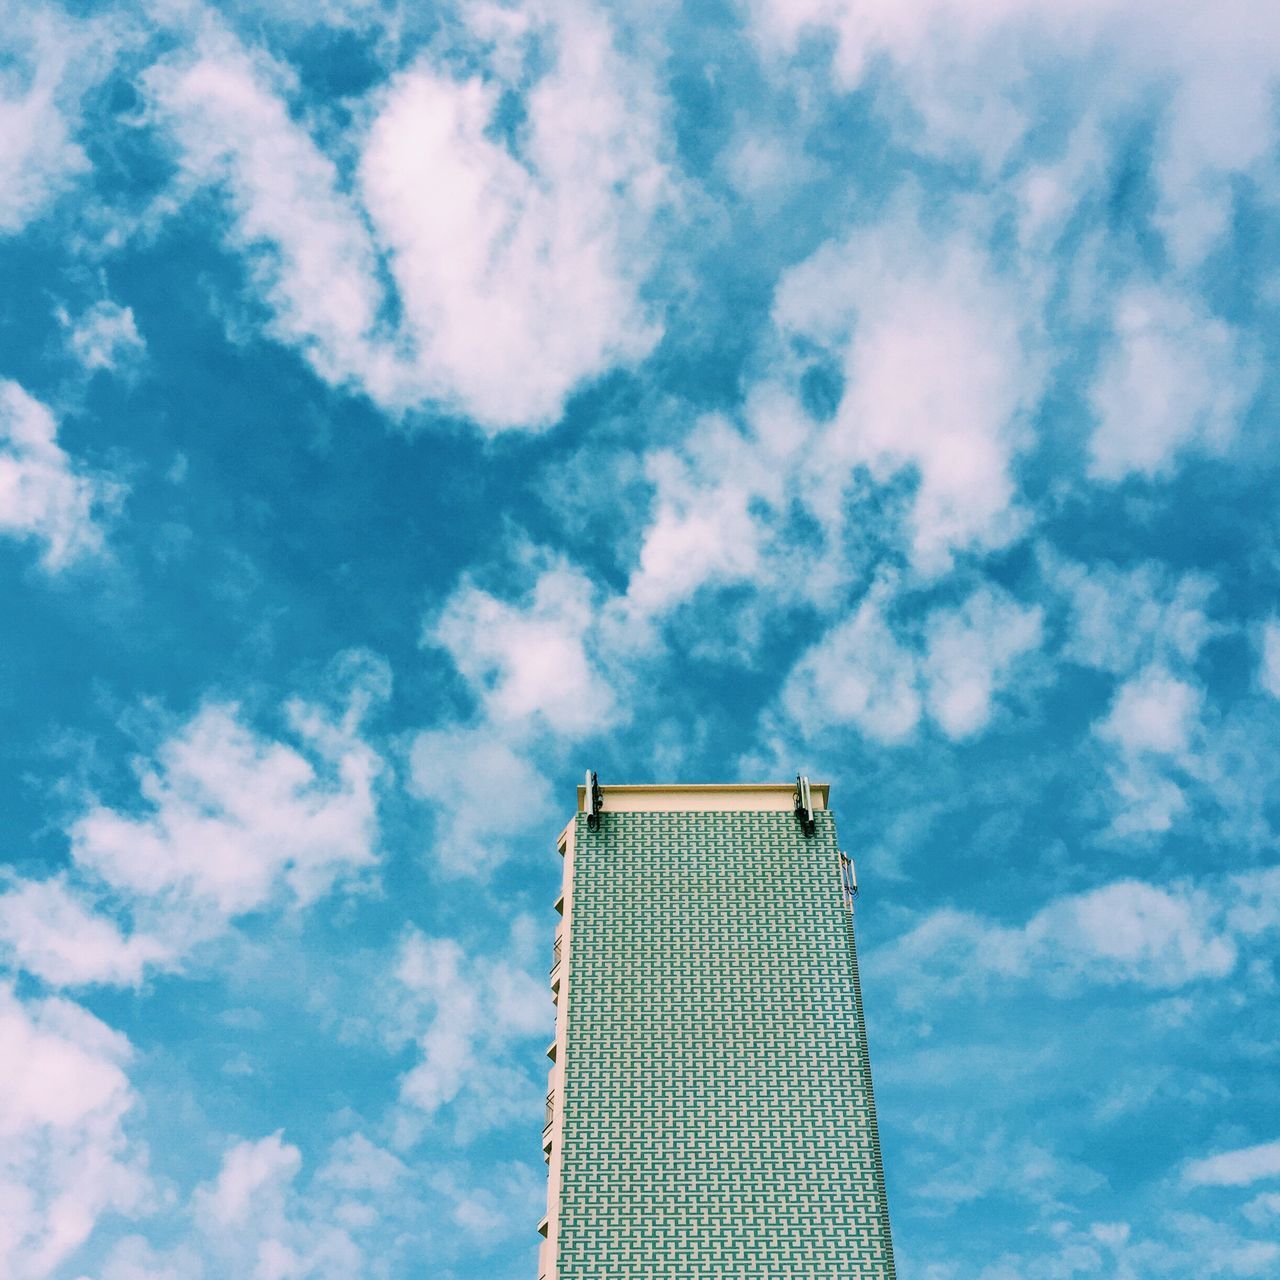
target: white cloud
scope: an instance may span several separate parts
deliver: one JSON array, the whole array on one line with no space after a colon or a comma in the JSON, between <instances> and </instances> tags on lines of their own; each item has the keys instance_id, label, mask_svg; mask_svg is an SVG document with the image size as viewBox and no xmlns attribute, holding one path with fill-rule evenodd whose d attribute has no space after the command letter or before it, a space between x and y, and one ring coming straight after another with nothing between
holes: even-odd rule
<instances>
[{"instance_id":1,"label":"white cloud","mask_svg":"<svg viewBox=\"0 0 1280 1280\"><path fill-rule=\"evenodd\" d=\"M88 157L74 137L78 124L80 97L95 76L93 51L110 42L103 24L74 22L51 6L43 8L13 2L0 4L0 139L0 235L18 233L90 167Z\"/></svg>"},{"instance_id":2,"label":"white cloud","mask_svg":"<svg viewBox=\"0 0 1280 1280\"><path fill-rule=\"evenodd\" d=\"M1193 1186L1246 1186L1263 1179L1280 1178L1280 1140L1230 1151L1189 1162L1183 1169L1183 1180Z\"/></svg>"},{"instance_id":3,"label":"white cloud","mask_svg":"<svg viewBox=\"0 0 1280 1280\"><path fill-rule=\"evenodd\" d=\"M1248 1220L1258 1225L1263 1225L1274 1219L1280 1219L1280 1192L1262 1192L1243 1207L1242 1212Z\"/></svg>"},{"instance_id":4,"label":"white cloud","mask_svg":"<svg viewBox=\"0 0 1280 1280\"><path fill-rule=\"evenodd\" d=\"M127 1041L77 1005L59 997L23 1003L8 984L0 984L0 1272L16 1280L37 1280L48 1275L87 1238L99 1218L108 1211L129 1212L139 1206L149 1186L137 1155L130 1151L123 1124L136 1099L124 1070L132 1051Z\"/></svg>"},{"instance_id":5,"label":"white cloud","mask_svg":"<svg viewBox=\"0 0 1280 1280\"><path fill-rule=\"evenodd\" d=\"M388 245L410 336L419 353L419 369L438 398L458 406L489 429L550 422L560 415L566 395L582 380L647 354L660 334L638 298L647 257L644 236L666 178L657 162L656 104L634 61L619 57L602 14L574 6L539 31L554 51L555 67L529 90L518 153L494 137L501 86L476 77L461 81L424 62L396 79L383 96L361 162L361 191L382 241Z\"/></svg>"},{"instance_id":6,"label":"white cloud","mask_svg":"<svg viewBox=\"0 0 1280 1280\"><path fill-rule=\"evenodd\" d=\"M876 585L851 616L828 631L824 637L799 660L788 677L783 694L783 706L790 719L807 733L832 725L853 722L867 736L886 743L902 742L915 728L922 712L916 656L900 644L884 615L889 593L883 584Z\"/></svg>"},{"instance_id":7,"label":"white cloud","mask_svg":"<svg viewBox=\"0 0 1280 1280\"><path fill-rule=\"evenodd\" d=\"M652 509L624 597L612 601L601 628L615 652L644 648L652 641L652 621L694 597L702 588L751 583L778 602L796 598L822 606L849 571L839 556L826 557L792 546L784 524L791 501L808 499L810 470L818 468L809 453L817 430L794 398L778 387L768 383L751 390L741 425L715 414L702 417L677 446L657 449L645 457L644 470L654 489ZM839 533L839 514L823 509L814 513L823 523L825 537Z\"/></svg>"},{"instance_id":8,"label":"white cloud","mask_svg":"<svg viewBox=\"0 0 1280 1280\"><path fill-rule=\"evenodd\" d=\"M659 613L687 599L708 581L728 582L750 580L759 568L760 529L750 510L752 492L731 482L704 485L675 478L680 465L670 454L650 459L650 472L657 479L659 498L654 516L645 533L637 565L628 584L627 603L639 617Z\"/></svg>"},{"instance_id":9,"label":"white cloud","mask_svg":"<svg viewBox=\"0 0 1280 1280\"><path fill-rule=\"evenodd\" d=\"M1266 621L1263 625L1261 635L1261 659L1259 671L1259 680L1263 688L1274 697L1280 698L1280 621L1273 618Z\"/></svg>"},{"instance_id":10,"label":"white cloud","mask_svg":"<svg viewBox=\"0 0 1280 1280\"><path fill-rule=\"evenodd\" d=\"M283 892L305 906L337 882L375 864L377 827L374 785L382 765L377 753L357 736L355 723L333 723L317 708L295 700L285 707L289 724L303 749L260 736L244 724L235 705L209 704L160 748L154 761L140 769L140 790L148 810L140 817L100 805L90 809L71 829L76 864L121 893L166 904L175 911L220 920L265 906Z\"/></svg>"},{"instance_id":11,"label":"white cloud","mask_svg":"<svg viewBox=\"0 0 1280 1280\"><path fill-rule=\"evenodd\" d=\"M1280 20L1259 14L1251 0L1226 0L1210 8L1195 0L1175 0L1162 8L1160 24L1122 0L1084 0L1066 7L1051 0L989 0L979 5L956 0L906 0L868 5L857 0L758 0L752 5L758 44L771 61L795 51L806 34L824 31L834 37L832 67L838 85L848 90L862 83L874 63L892 69L879 86L879 106L906 140L923 152L953 157L976 156L994 177L1040 118L1045 105L1034 94L1040 68L1088 67L1088 98L1077 99L1051 76L1055 119L1077 110L1096 120L1127 119L1136 96L1150 94L1165 105L1157 132L1153 165L1157 194L1155 220L1178 267L1193 268L1211 251L1229 225L1234 183L1241 175L1265 182L1276 135L1273 106L1280 62ZM1075 203L1106 171L1097 164L1073 164L1061 174L1073 190L1049 194L1051 204Z\"/></svg>"},{"instance_id":12,"label":"white cloud","mask_svg":"<svg viewBox=\"0 0 1280 1280\"><path fill-rule=\"evenodd\" d=\"M954 740L970 736L983 729L990 720L995 692L1007 677L1014 662L1040 645L1043 613L1039 608L1021 606L988 585L974 592L957 610L938 610L928 617L925 628L926 650L922 672L928 688L928 709L945 733Z\"/></svg>"},{"instance_id":13,"label":"white cloud","mask_svg":"<svg viewBox=\"0 0 1280 1280\"><path fill-rule=\"evenodd\" d=\"M791 722L808 734L830 726L852 722L867 736L885 743L899 743L911 734L926 711L948 737L957 740L972 736L988 726L1000 688L1007 683L1017 662L1040 644L1042 620L1039 608L1022 606L993 585L982 585L958 606L936 608L925 617L919 640L893 619L895 602L888 581L875 584L853 614L830 629L795 665L783 690L783 706Z\"/></svg>"},{"instance_id":14,"label":"white cloud","mask_svg":"<svg viewBox=\"0 0 1280 1280\"><path fill-rule=\"evenodd\" d=\"M1229 935L1216 931L1210 922L1209 900L1193 892L1161 888L1134 880L1125 880L1053 902L1030 920L1025 929L1026 943L1042 967L1063 967L1099 981L1130 980L1154 987L1176 987L1201 978L1222 978L1234 968L1237 950Z\"/></svg>"},{"instance_id":15,"label":"white cloud","mask_svg":"<svg viewBox=\"0 0 1280 1280\"><path fill-rule=\"evenodd\" d=\"M1220 453L1231 440L1258 381L1258 368L1243 349L1239 335L1181 292L1167 287L1129 286L1115 303L1113 341L1106 349L1089 397L1097 425L1090 442L1092 476L1112 482L1134 473L1152 478L1170 473L1179 454L1192 446Z\"/></svg>"},{"instance_id":16,"label":"white cloud","mask_svg":"<svg viewBox=\"0 0 1280 1280\"><path fill-rule=\"evenodd\" d=\"M191 51L151 67L144 79L155 113L178 143L182 180L192 188L216 185L224 190L232 208L231 243L247 256L254 282L271 311L273 333L284 342L299 346L320 375L333 382L361 380L375 399L393 398L394 378L391 356L375 339L378 310L383 300L376 276L377 256L354 200L343 194L336 166L290 116L283 95L290 81L286 72L262 54L250 54L231 37L207 21Z\"/></svg>"},{"instance_id":17,"label":"white cloud","mask_svg":"<svg viewBox=\"0 0 1280 1280\"><path fill-rule=\"evenodd\" d=\"M777 292L774 317L780 332L824 343L842 363L846 386L835 417L818 441L830 482L843 488L848 469L864 465L881 484L907 470L919 477L908 531L912 561L925 575L945 573L957 551L996 549L1021 530L1023 516L1016 510L1012 465L1019 450L1029 442L1026 416L1040 390L1042 373L1034 327L1018 287L995 273L985 253L961 233L942 239L924 230L907 211L899 210L887 222L844 243L830 243L784 277Z\"/></svg>"},{"instance_id":18,"label":"white cloud","mask_svg":"<svg viewBox=\"0 0 1280 1280\"><path fill-rule=\"evenodd\" d=\"M320 1207L295 1191L294 1183L302 1167L301 1153L278 1132L263 1139L237 1142L227 1151L216 1179L198 1188L191 1199L194 1216L222 1269L218 1274L235 1274L258 1280L289 1280L313 1277L317 1280L340 1280L363 1273L365 1259L348 1230L327 1220Z\"/></svg>"},{"instance_id":19,"label":"white cloud","mask_svg":"<svg viewBox=\"0 0 1280 1280\"><path fill-rule=\"evenodd\" d=\"M140 359L146 350L146 344L137 329L133 311L108 299L99 301L74 318L62 311L59 317L67 331L67 343L72 353L87 371L116 370Z\"/></svg>"},{"instance_id":20,"label":"white cloud","mask_svg":"<svg viewBox=\"0 0 1280 1280\"><path fill-rule=\"evenodd\" d=\"M1153 753L1174 756L1188 750L1198 720L1202 699L1202 690L1154 665L1144 670L1120 686L1108 714L1098 727L1099 736L1117 744L1122 751L1129 754Z\"/></svg>"},{"instance_id":21,"label":"white cloud","mask_svg":"<svg viewBox=\"0 0 1280 1280\"><path fill-rule=\"evenodd\" d=\"M270 310L274 336L301 349L321 378L359 387L392 413L435 404L471 417L486 431L549 425L577 384L646 355L661 334L639 294L649 268L652 219L666 190L658 99L637 62L620 57L604 17L587 8L543 6L495 31L490 7L473 5L467 12L498 71L520 86L535 48L551 65L524 95L524 123L511 144L497 130L503 83L477 75L463 79L426 58L371 94L364 106L371 123L363 136L342 137L338 148L360 152L352 184L287 104L294 89L289 73L260 52L249 52L207 16L193 49L153 67L145 77L155 111L177 144L186 187L221 187L232 206L231 242L248 260L256 288ZM396 289L389 298L380 274L385 264Z\"/></svg>"},{"instance_id":22,"label":"white cloud","mask_svg":"<svg viewBox=\"0 0 1280 1280\"><path fill-rule=\"evenodd\" d=\"M376 864L378 833L376 785L384 764L359 731L368 705L386 695L388 675L381 661L356 653L340 659L348 704L340 715L294 698L284 708L293 743L264 737L248 726L235 704L208 703L158 747L152 759L137 761L142 812L93 804L69 826L73 867L66 876L43 881L15 880L0 900L0 938L16 964L54 984L137 983L149 965L175 967L197 945L220 935L235 917L266 908L310 904L339 883L356 880ZM127 936L108 914L116 908L132 917L136 930ZM100 913L87 904L100 898Z\"/></svg>"},{"instance_id":23,"label":"white cloud","mask_svg":"<svg viewBox=\"0 0 1280 1280\"><path fill-rule=\"evenodd\" d=\"M13 966L34 973L53 985L72 986L98 982L120 985L137 985L147 967L164 965L174 956L170 945L140 933L126 938L112 919L95 911L66 885L65 877L42 881L15 880L13 889L0 896L0 948L7 952Z\"/></svg>"},{"instance_id":24,"label":"white cloud","mask_svg":"<svg viewBox=\"0 0 1280 1280\"><path fill-rule=\"evenodd\" d=\"M1196 572L1175 576L1161 563L1147 560L1125 570L1106 563L1089 566L1059 560L1050 553L1042 552L1042 563L1047 579L1068 598L1071 611L1071 632L1061 654L1067 660L1122 676L1139 667L1154 664L1175 667L1193 663L1206 642L1222 632L1222 627L1208 618L1208 604L1218 585L1212 577Z\"/></svg>"},{"instance_id":25,"label":"white cloud","mask_svg":"<svg viewBox=\"0 0 1280 1280\"><path fill-rule=\"evenodd\" d=\"M469 727L450 727L422 732L415 737L410 751L410 785L414 794L432 803L436 812L436 841L432 850L432 858L449 874L485 877L505 859L507 842L514 836L545 822L554 812L550 782L531 761L524 742L488 725Z\"/></svg>"},{"instance_id":26,"label":"white cloud","mask_svg":"<svg viewBox=\"0 0 1280 1280\"><path fill-rule=\"evenodd\" d=\"M102 529L96 517L99 510L117 500L120 488L112 481L77 468L57 442L57 424L51 411L15 382L0 379L0 534L42 542L41 562L46 571L55 572L82 556L99 552L103 544Z\"/></svg>"},{"instance_id":27,"label":"white cloud","mask_svg":"<svg viewBox=\"0 0 1280 1280\"><path fill-rule=\"evenodd\" d=\"M922 1008L938 996L978 992L990 979L1034 979L1062 991L1074 991L1084 983L1132 983L1155 989L1174 989L1199 980L1225 978L1236 966L1239 939L1221 919L1230 891L1219 899L1186 886L1160 887L1135 880L1120 880L1086 892L1057 898L1020 926L1006 926L970 913L944 908L931 913L894 942L876 952L875 964L892 975L903 1005Z\"/></svg>"},{"instance_id":28,"label":"white cloud","mask_svg":"<svg viewBox=\"0 0 1280 1280\"><path fill-rule=\"evenodd\" d=\"M1115 763L1109 770L1114 793L1113 833L1121 837L1166 832L1187 807L1181 776L1194 767L1203 698L1201 687L1179 678L1157 663L1145 668L1119 686L1107 715L1094 726L1097 737L1115 751Z\"/></svg>"},{"instance_id":29,"label":"white cloud","mask_svg":"<svg viewBox=\"0 0 1280 1280\"><path fill-rule=\"evenodd\" d=\"M430 938L412 929L401 944L396 976L418 1018L425 1018L425 1027L417 1037L421 1060L401 1080L401 1100L431 1120L452 1106L459 1132L468 1136L502 1126L513 1119L534 1113L540 1088L512 1051L514 1044L550 1034L553 1007L545 984L507 961L490 957L470 957L452 939Z\"/></svg>"},{"instance_id":30,"label":"white cloud","mask_svg":"<svg viewBox=\"0 0 1280 1280\"><path fill-rule=\"evenodd\" d=\"M588 577L565 563L556 563L540 573L524 606L510 604L468 583L453 593L426 638L446 649L461 675L471 684L487 717L498 723L520 722L536 717L555 733L584 733L609 723L616 711L613 694L593 660L587 644L595 613L595 593Z\"/></svg>"}]
</instances>

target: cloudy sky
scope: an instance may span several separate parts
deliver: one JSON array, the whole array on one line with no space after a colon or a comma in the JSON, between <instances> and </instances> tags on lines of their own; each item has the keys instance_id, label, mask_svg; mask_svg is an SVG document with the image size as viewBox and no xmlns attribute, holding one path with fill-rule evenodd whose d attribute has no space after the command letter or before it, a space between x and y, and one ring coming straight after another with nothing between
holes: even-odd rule
<instances>
[{"instance_id":1,"label":"cloudy sky","mask_svg":"<svg viewBox=\"0 0 1280 1280\"><path fill-rule=\"evenodd\" d=\"M1280 16L1259 0L621 0L92 3L0 2L0 752L0 1274L22 1280L532 1279L545 1180L539 1147L556 836L586 766L610 781L824 778L863 886L858 932L902 1280L1179 1280L1280 1275L1280 541L1276 358L1280 328Z\"/></svg>"}]
</instances>

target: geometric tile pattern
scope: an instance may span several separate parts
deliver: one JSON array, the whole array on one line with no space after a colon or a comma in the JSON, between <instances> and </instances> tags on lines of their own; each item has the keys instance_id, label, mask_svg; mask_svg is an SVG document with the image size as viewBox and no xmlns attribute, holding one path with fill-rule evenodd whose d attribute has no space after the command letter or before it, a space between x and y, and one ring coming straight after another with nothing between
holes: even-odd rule
<instances>
[{"instance_id":1,"label":"geometric tile pattern","mask_svg":"<svg viewBox=\"0 0 1280 1280\"><path fill-rule=\"evenodd\" d=\"M577 817L562 1092L563 1118L557 1280L894 1280L894 1267L850 912L844 903L831 813L818 811L816 836L806 838L790 812L605 812L596 833Z\"/></svg>"}]
</instances>

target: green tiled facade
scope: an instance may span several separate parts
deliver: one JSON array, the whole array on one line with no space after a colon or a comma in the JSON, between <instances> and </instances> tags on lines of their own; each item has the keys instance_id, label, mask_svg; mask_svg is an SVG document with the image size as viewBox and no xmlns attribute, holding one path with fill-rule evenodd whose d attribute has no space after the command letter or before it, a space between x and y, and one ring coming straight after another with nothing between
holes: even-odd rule
<instances>
[{"instance_id":1,"label":"green tiled facade","mask_svg":"<svg viewBox=\"0 0 1280 1280\"><path fill-rule=\"evenodd\" d=\"M829 811L818 812L816 835L807 838L790 812L606 812L597 833L576 817L563 1074L563 1116L556 1280L894 1280L893 1259L850 917L842 890L834 825Z\"/></svg>"}]
</instances>

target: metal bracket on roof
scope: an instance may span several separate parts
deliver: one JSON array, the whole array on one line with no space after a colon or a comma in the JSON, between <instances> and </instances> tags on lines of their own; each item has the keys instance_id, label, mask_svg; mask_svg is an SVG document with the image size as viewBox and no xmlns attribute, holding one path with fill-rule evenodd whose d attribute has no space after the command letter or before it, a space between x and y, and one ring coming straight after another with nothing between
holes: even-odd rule
<instances>
[{"instance_id":1,"label":"metal bracket on roof","mask_svg":"<svg viewBox=\"0 0 1280 1280\"><path fill-rule=\"evenodd\" d=\"M587 822L588 829L592 831L598 831L602 822L600 817L603 807L603 798L601 789L599 785L597 773L589 770L586 774L586 800Z\"/></svg>"},{"instance_id":2,"label":"metal bracket on roof","mask_svg":"<svg viewBox=\"0 0 1280 1280\"><path fill-rule=\"evenodd\" d=\"M806 837L815 835L816 826L809 779L804 775L797 775L797 788L793 798L795 803L795 814L800 824L803 833Z\"/></svg>"}]
</instances>

